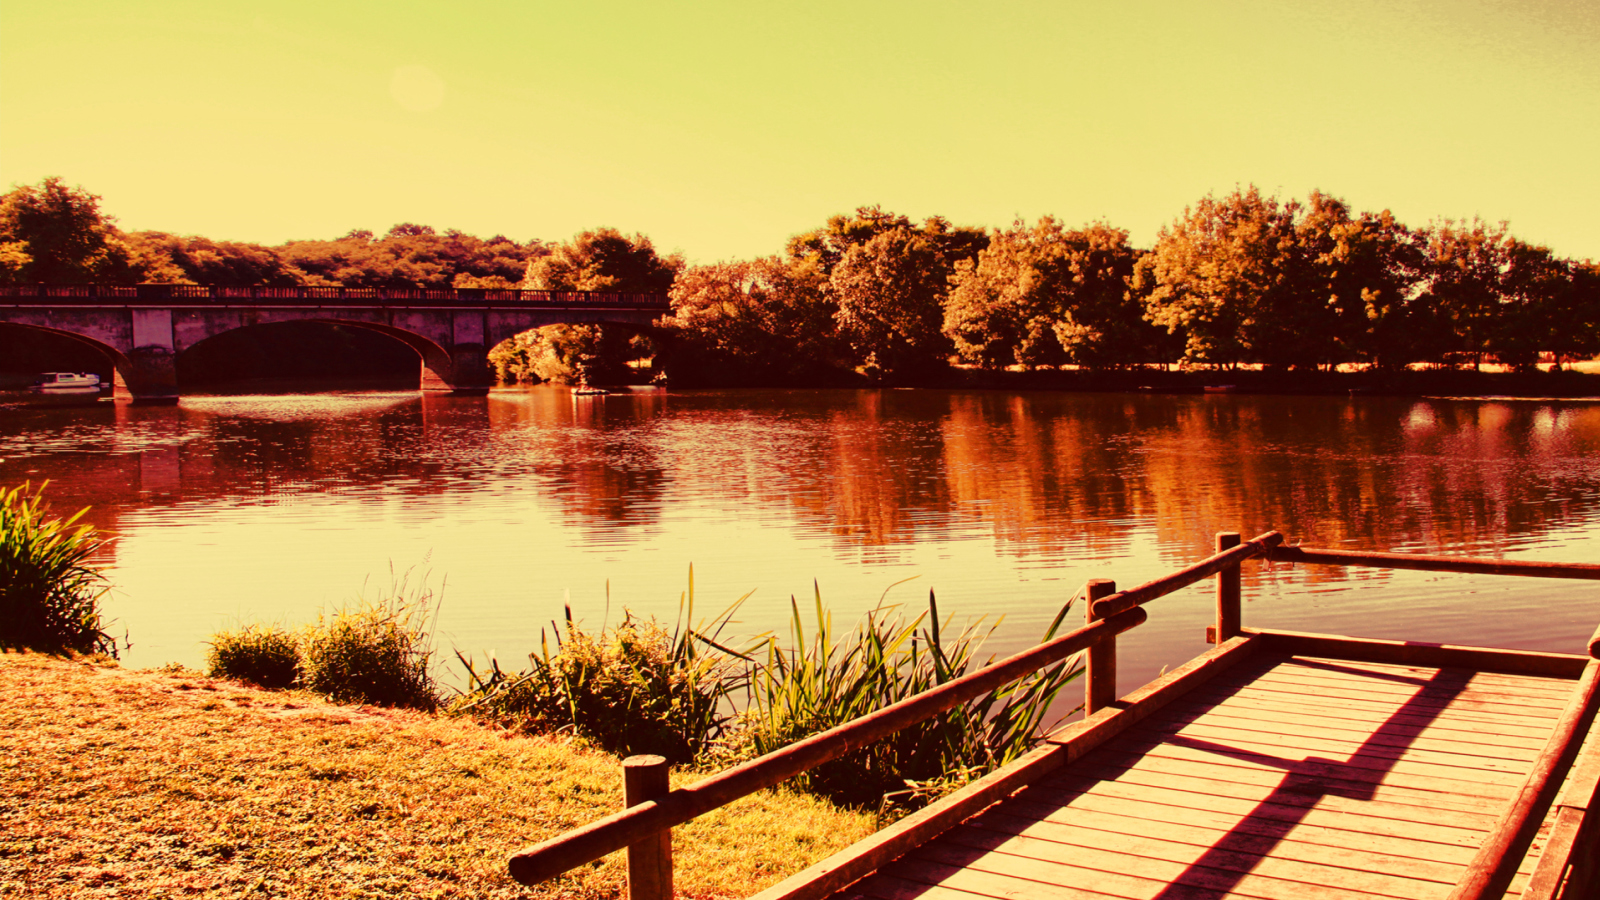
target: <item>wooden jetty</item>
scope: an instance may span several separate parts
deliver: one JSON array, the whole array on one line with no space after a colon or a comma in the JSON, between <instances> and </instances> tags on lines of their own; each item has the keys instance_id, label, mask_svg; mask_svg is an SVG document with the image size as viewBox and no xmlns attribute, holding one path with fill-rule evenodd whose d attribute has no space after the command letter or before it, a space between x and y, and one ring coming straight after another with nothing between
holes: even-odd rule
<instances>
[{"instance_id":1,"label":"wooden jetty","mask_svg":"<svg viewBox=\"0 0 1600 900\"><path fill-rule=\"evenodd\" d=\"M1027 755L756 896L758 900L983 900L989 898L1172 900L1231 897L1357 900L1361 898L1574 900L1600 897L1600 783L1600 734L1585 743L1600 703L1600 630L1582 654L1529 652L1252 629L1241 624L1239 566L1245 559L1600 580L1600 566L1284 547L1280 534L1268 533L1248 542L1221 533L1214 556L1126 592L1107 581L1089 582L1086 626L875 713L675 791L666 790L665 762L638 756L626 762L627 809L511 856L511 875L529 885L627 847L632 900L671 897L671 827L1073 655L1085 651L1085 717L1051 735ZM1209 577L1217 578L1216 648L1119 699L1114 691L1117 635L1147 620L1143 604Z\"/></svg>"}]
</instances>

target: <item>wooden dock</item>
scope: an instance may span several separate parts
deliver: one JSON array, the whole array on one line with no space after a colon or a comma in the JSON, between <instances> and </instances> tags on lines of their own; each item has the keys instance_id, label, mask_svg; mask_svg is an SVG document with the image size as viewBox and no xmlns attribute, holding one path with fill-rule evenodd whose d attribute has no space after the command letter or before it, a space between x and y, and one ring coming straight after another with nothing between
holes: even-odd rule
<instances>
[{"instance_id":1,"label":"wooden dock","mask_svg":"<svg viewBox=\"0 0 1600 900\"><path fill-rule=\"evenodd\" d=\"M632 797L628 811L513 856L512 874L529 883L625 845L639 855L634 900L671 896L669 826L823 759L963 700L952 699L1081 649L1088 652L1085 719L1059 730L1026 756L757 896L759 900L992 900L998 898L1165 900L1200 898L1470 900L1506 897L1546 900L1600 897L1600 813L1591 814L1600 777L1600 737L1583 746L1600 700L1600 632L1584 655L1499 650L1247 629L1240 625L1238 564L1254 555L1307 564L1369 565L1600 579L1600 567L1281 548L1275 534L1241 545L1237 535L1221 535L1216 555L1158 581L1119 593L1110 582L1092 582L1086 627L911 700L882 711L679 791ZM1113 697L1116 635L1145 621L1141 604L1213 574L1218 576L1216 648L1120 699Z\"/></svg>"},{"instance_id":2,"label":"wooden dock","mask_svg":"<svg viewBox=\"0 0 1600 900\"><path fill-rule=\"evenodd\" d=\"M1118 737L919 847L836 897L971 899L982 897L1095 898L1227 897L1282 898L1445 898L1464 877L1476 853L1514 798L1561 716L1574 683L1559 678L1280 654L1260 654L1199 686Z\"/></svg>"}]
</instances>

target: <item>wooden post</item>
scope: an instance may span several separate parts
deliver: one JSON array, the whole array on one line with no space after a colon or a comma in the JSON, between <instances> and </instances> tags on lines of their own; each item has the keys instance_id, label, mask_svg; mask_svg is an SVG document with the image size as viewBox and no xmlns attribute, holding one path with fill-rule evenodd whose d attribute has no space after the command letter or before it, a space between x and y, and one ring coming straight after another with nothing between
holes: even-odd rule
<instances>
[{"instance_id":1,"label":"wooden post","mask_svg":"<svg viewBox=\"0 0 1600 900\"><path fill-rule=\"evenodd\" d=\"M670 829L663 829L627 847L629 900L669 900L673 895L673 873ZM626 758L623 763L624 771L625 806L632 807L661 797L669 793L668 762L664 757L653 755L637 755Z\"/></svg>"},{"instance_id":2,"label":"wooden post","mask_svg":"<svg viewBox=\"0 0 1600 900\"><path fill-rule=\"evenodd\" d=\"M1241 594L1241 567L1237 563L1217 573L1216 616L1214 643L1221 644L1239 635L1242 625ZM1241 544L1241 535L1234 532L1218 532L1216 536L1216 551L1221 552Z\"/></svg>"},{"instance_id":3,"label":"wooden post","mask_svg":"<svg viewBox=\"0 0 1600 900\"><path fill-rule=\"evenodd\" d=\"M1116 635L1112 634L1099 639L1087 649L1087 660L1085 676L1085 715L1091 715L1097 711L1110 705L1117 698L1116 683ZM1116 592L1115 581L1107 579L1092 579L1085 585L1087 623L1097 622L1093 602Z\"/></svg>"}]
</instances>

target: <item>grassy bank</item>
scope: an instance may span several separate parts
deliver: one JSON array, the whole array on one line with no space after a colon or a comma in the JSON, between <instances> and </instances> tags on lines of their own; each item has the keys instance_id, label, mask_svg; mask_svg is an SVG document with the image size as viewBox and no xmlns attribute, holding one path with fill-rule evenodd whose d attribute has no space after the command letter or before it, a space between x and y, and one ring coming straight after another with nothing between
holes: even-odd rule
<instances>
[{"instance_id":1,"label":"grassy bank","mask_svg":"<svg viewBox=\"0 0 1600 900\"><path fill-rule=\"evenodd\" d=\"M28 653L2 653L0 657L0 896L24 898L216 896L319 898L390 897L615 897L623 892L624 870L620 854L530 891L505 876L505 854L621 807L619 761L560 739L515 736L468 722L410 711L333 705L309 694L264 691L187 672L137 671ZM841 812L814 798L779 792L758 794L674 831L680 897L744 897L870 832L871 816Z\"/></svg>"}]
</instances>

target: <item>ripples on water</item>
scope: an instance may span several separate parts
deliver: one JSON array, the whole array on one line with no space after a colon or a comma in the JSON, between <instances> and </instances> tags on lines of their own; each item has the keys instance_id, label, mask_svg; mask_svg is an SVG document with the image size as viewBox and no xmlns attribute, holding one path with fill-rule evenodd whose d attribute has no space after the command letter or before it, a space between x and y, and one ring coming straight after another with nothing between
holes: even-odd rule
<instances>
[{"instance_id":1,"label":"ripples on water","mask_svg":"<svg viewBox=\"0 0 1600 900\"><path fill-rule=\"evenodd\" d=\"M709 613L753 588L740 628L784 631L791 594L808 601L816 582L841 623L887 595L919 610L930 588L956 617L1006 614L994 649L1011 650L1034 637L1086 578L1111 576L1127 587L1206 554L1218 529L1256 534L1274 527L1309 544L1595 562L1600 485L1600 405L1546 402L917 391L707 391L576 398L563 389L541 388L469 399L408 393L189 398L178 407L0 410L0 485L47 478L58 510L92 505L91 520L120 536L107 561L116 587L107 609L132 638L128 664L200 663L209 633L243 619L300 623L414 565L447 582L440 618L441 646L516 661L567 602L593 626L623 610L673 617L692 562L699 610ZM1570 651L1600 622L1600 584L1259 566L1247 574L1247 624ZM1202 588L1161 600L1122 652L1125 689L1200 651L1210 602Z\"/></svg>"}]
</instances>

